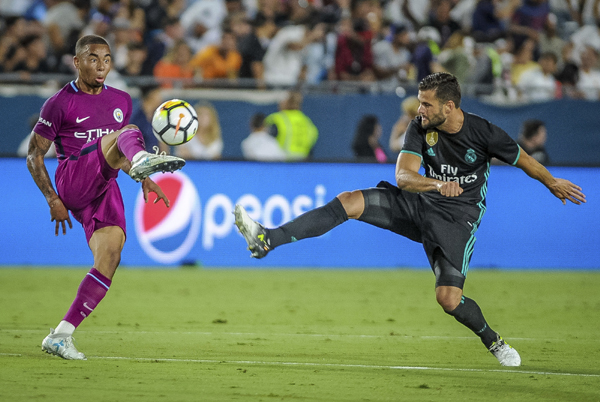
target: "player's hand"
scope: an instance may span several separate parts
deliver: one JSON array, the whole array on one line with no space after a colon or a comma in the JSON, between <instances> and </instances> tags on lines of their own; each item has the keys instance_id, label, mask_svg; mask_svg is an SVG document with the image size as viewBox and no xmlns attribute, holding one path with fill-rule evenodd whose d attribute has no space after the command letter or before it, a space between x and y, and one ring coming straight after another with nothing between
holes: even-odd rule
<instances>
[{"instance_id":1,"label":"player's hand","mask_svg":"<svg viewBox=\"0 0 600 402\"><path fill-rule=\"evenodd\" d=\"M162 190L154 181L148 177L142 181L142 188L145 202L148 203L148 195L150 192L154 193L158 196L154 201L155 204L162 199L166 206L170 208L170 203L168 199Z\"/></svg>"},{"instance_id":2,"label":"player's hand","mask_svg":"<svg viewBox=\"0 0 600 402\"><path fill-rule=\"evenodd\" d=\"M549 188L552 194L561 200L563 204L566 204L566 199L578 205L586 202L586 196L582 192L580 187L569 181L564 179L557 178L553 184Z\"/></svg>"},{"instance_id":3,"label":"player's hand","mask_svg":"<svg viewBox=\"0 0 600 402\"><path fill-rule=\"evenodd\" d=\"M437 191L444 196L449 197L456 197L462 194L463 190L458 183L453 181L447 182L439 182L437 187Z\"/></svg>"},{"instance_id":4,"label":"player's hand","mask_svg":"<svg viewBox=\"0 0 600 402\"><path fill-rule=\"evenodd\" d=\"M58 197L49 203L50 209L51 218L51 222L56 222L55 229L55 236L59 236L59 226L63 225L62 226L62 232L65 236L67 232L65 222L68 222L69 228L72 229L72 223L67 209Z\"/></svg>"}]
</instances>

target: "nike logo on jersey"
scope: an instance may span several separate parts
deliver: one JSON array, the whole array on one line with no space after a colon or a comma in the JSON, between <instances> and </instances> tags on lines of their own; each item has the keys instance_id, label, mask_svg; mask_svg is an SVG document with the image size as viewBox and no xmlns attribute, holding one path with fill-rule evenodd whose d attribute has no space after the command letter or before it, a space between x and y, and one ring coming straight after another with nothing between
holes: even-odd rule
<instances>
[{"instance_id":1,"label":"nike logo on jersey","mask_svg":"<svg viewBox=\"0 0 600 402\"><path fill-rule=\"evenodd\" d=\"M90 116L85 117L80 119L78 116L76 119L76 123L78 123L78 124L90 118Z\"/></svg>"}]
</instances>

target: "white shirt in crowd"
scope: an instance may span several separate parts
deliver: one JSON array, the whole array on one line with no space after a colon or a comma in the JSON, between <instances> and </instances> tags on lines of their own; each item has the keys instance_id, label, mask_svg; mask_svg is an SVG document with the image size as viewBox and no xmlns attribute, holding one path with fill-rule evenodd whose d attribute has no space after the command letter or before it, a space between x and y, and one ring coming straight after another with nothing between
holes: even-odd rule
<instances>
[{"instance_id":1,"label":"white shirt in crowd","mask_svg":"<svg viewBox=\"0 0 600 402\"><path fill-rule=\"evenodd\" d=\"M558 83L552 74L545 75L540 68L533 68L522 73L517 84L517 87L520 91L523 100L535 102L539 102L552 100L556 98L558 87Z\"/></svg>"},{"instance_id":2,"label":"white shirt in crowd","mask_svg":"<svg viewBox=\"0 0 600 402\"><path fill-rule=\"evenodd\" d=\"M579 75L579 79L577 83L577 87L584 95L585 99L590 100L600 100L600 70L595 70L593 69L587 72L580 70Z\"/></svg>"},{"instance_id":3,"label":"white shirt in crowd","mask_svg":"<svg viewBox=\"0 0 600 402\"><path fill-rule=\"evenodd\" d=\"M218 159L221 157L224 145L222 139L220 138L207 145L203 144L196 136L193 139L186 143L175 147L175 153L178 157L183 155L179 151L184 150L191 155L191 157L184 155L191 159L200 160L211 160Z\"/></svg>"},{"instance_id":4,"label":"white shirt in crowd","mask_svg":"<svg viewBox=\"0 0 600 402\"><path fill-rule=\"evenodd\" d=\"M224 20L227 16L227 11L224 0L203 0L195 2L181 14L180 21L186 33L186 40L191 47L194 53L199 52L207 46L220 43L222 34L221 25ZM207 30L200 38L193 35L194 28L198 24L203 25Z\"/></svg>"},{"instance_id":5,"label":"white shirt in crowd","mask_svg":"<svg viewBox=\"0 0 600 402\"><path fill-rule=\"evenodd\" d=\"M581 53L585 50L586 46L590 46L600 52L600 28L595 25L584 25L571 36L570 40L574 44L573 55L573 60L577 63L580 61Z\"/></svg>"},{"instance_id":6,"label":"white shirt in crowd","mask_svg":"<svg viewBox=\"0 0 600 402\"><path fill-rule=\"evenodd\" d=\"M303 50L297 51L288 49L288 44L302 41L305 35L306 29L304 25L295 25L281 28L278 33L274 36L268 47L263 60L264 70L264 78L266 83L272 85L296 85L303 66L305 52Z\"/></svg>"},{"instance_id":7,"label":"white shirt in crowd","mask_svg":"<svg viewBox=\"0 0 600 402\"><path fill-rule=\"evenodd\" d=\"M263 130L263 131L252 132L250 135L241 142L241 147L244 158L248 160L265 161L286 161L286 153L279 145L276 139L267 132Z\"/></svg>"},{"instance_id":8,"label":"white shirt in crowd","mask_svg":"<svg viewBox=\"0 0 600 402\"><path fill-rule=\"evenodd\" d=\"M383 69L395 69L400 70L400 67L406 66L411 60L411 54L409 50L405 48L395 49L390 41L386 40L377 41L373 47L374 64ZM379 82L383 85L388 85L397 86L399 83L399 76L395 75Z\"/></svg>"}]
</instances>

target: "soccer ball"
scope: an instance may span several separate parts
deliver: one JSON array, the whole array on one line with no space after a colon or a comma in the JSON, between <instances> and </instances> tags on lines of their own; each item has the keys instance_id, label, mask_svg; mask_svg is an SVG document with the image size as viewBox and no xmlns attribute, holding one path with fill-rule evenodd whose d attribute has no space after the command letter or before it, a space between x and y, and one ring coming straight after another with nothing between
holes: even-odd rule
<instances>
[{"instance_id":1,"label":"soccer ball","mask_svg":"<svg viewBox=\"0 0 600 402\"><path fill-rule=\"evenodd\" d=\"M152 127L154 135L161 141L171 146L175 146L183 144L191 140L194 136L198 128L198 119L196 111L188 102L178 99L172 99L161 104L154 113L152 120Z\"/></svg>"}]
</instances>

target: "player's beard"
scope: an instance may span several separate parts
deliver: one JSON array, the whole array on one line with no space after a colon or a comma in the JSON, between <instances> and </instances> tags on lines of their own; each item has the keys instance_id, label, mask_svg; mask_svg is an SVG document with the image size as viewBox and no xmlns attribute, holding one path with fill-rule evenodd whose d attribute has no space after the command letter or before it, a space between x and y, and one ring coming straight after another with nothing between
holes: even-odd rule
<instances>
[{"instance_id":1,"label":"player's beard","mask_svg":"<svg viewBox=\"0 0 600 402\"><path fill-rule=\"evenodd\" d=\"M445 117L441 108L437 114L427 118L427 123L425 124L424 125L422 121L422 127L425 129L433 128L437 127L441 125L446 121L446 117Z\"/></svg>"}]
</instances>

